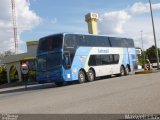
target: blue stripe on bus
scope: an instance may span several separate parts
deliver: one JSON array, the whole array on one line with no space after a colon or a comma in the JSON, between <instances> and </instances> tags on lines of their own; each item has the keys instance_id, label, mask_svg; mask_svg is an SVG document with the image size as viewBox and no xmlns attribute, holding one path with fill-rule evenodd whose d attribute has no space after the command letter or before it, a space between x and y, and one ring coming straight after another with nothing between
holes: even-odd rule
<instances>
[{"instance_id":1,"label":"blue stripe on bus","mask_svg":"<svg viewBox=\"0 0 160 120\"><path fill-rule=\"evenodd\" d=\"M78 73L81 68L84 68L87 58L91 50L91 47L81 47L79 48L78 48L73 61L71 69L72 71L72 80L78 80Z\"/></svg>"}]
</instances>

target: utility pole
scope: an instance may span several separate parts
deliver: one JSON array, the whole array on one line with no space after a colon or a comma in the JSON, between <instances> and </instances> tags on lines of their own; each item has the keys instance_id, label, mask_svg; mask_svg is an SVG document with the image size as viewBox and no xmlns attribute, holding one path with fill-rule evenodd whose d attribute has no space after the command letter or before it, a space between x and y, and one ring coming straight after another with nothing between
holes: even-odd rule
<instances>
[{"instance_id":1,"label":"utility pole","mask_svg":"<svg viewBox=\"0 0 160 120\"><path fill-rule=\"evenodd\" d=\"M141 31L141 38L142 46L142 50L144 62L144 67L145 65L145 53L143 44L143 40L142 35L143 35L143 31L141 29L140 33Z\"/></svg>"},{"instance_id":2,"label":"utility pole","mask_svg":"<svg viewBox=\"0 0 160 120\"><path fill-rule=\"evenodd\" d=\"M14 37L15 49L15 53L18 53L18 44L17 33L17 29L16 18L15 5L15 0L11 0L12 10L12 19L13 27Z\"/></svg>"},{"instance_id":3,"label":"utility pole","mask_svg":"<svg viewBox=\"0 0 160 120\"><path fill-rule=\"evenodd\" d=\"M151 0L149 0L150 10L152 23L153 31L154 38L155 48L156 55L157 63L157 69L159 69L159 56L158 52L156 39L155 30L153 16L152 7Z\"/></svg>"}]
</instances>

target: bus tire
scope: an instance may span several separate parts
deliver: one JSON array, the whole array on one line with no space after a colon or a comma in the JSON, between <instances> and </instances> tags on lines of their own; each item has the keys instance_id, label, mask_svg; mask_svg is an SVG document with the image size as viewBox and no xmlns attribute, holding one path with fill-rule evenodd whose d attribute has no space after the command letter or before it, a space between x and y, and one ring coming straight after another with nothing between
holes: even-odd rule
<instances>
[{"instance_id":1,"label":"bus tire","mask_svg":"<svg viewBox=\"0 0 160 120\"><path fill-rule=\"evenodd\" d=\"M125 74L125 70L124 66L121 66L120 69L120 76L124 76Z\"/></svg>"},{"instance_id":2,"label":"bus tire","mask_svg":"<svg viewBox=\"0 0 160 120\"><path fill-rule=\"evenodd\" d=\"M126 66L125 71L125 75L129 75L129 68L130 67Z\"/></svg>"},{"instance_id":3,"label":"bus tire","mask_svg":"<svg viewBox=\"0 0 160 120\"><path fill-rule=\"evenodd\" d=\"M87 79L89 83L90 82L91 82L95 80L95 75L94 71L90 69L88 72L87 77L89 78Z\"/></svg>"},{"instance_id":4,"label":"bus tire","mask_svg":"<svg viewBox=\"0 0 160 120\"><path fill-rule=\"evenodd\" d=\"M86 78L85 74L81 69L78 74L78 81L80 84L86 82Z\"/></svg>"},{"instance_id":5,"label":"bus tire","mask_svg":"<svg viewBox=\"0 0 160 120\"><path fill-rule=\"evenodd\" d=\"M64 82L55 82L56 86L63 86L64 84Z\"/></svg>"},{"instance_id":6,"label":"bus tire","mask_svg":"<svg viewBox=\"0 0 160 120\"><path fill-rule=\"evenodd\" d=\"M38 81L38 84L44 84L44 82L42 81Z\"/></svg>"}]
</instances>

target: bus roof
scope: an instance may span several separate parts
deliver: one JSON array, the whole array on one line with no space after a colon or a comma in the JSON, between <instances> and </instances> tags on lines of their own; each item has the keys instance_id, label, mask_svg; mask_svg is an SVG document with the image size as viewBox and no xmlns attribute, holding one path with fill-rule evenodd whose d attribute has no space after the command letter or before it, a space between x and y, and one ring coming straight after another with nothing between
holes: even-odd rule
<instances>
[{"instance_id":1,"label":"bus roof","mask_svg":"<svg viewBox=\"0 0 160 120\"><path fill-rule=\"evenodd\" d=\"M124 39L122 38L127 39L132 39L132 38L118 37L111 36L103 35L98 35L83 33L85 34L81 33L73 33L63 32L61 33L57 33L45 36L45 37L40 38L40 39L52 36L57 35L63 34L64 35L68 34L79 35L84 35L95 36L99 36L110 37L116 38L120 38Z\"/></svg>"},{"instance_id":2,"label":"bus roof","mask_svg":"<svg viewBox=\"0 0 160 120\"><path fill-rule=\"evenodd\" d=\"M69 33L65 32L63 33L59 33L61 34L65 34L63 35L68 34L80 35L84 35L95 36L102 36L107 37L120 38L131 39L133 38L124 37L120 37L110 36L102 34L94 35L96 34L91 34L83 33L85 34L81 33Z\"/></svg>"}]
</instances>

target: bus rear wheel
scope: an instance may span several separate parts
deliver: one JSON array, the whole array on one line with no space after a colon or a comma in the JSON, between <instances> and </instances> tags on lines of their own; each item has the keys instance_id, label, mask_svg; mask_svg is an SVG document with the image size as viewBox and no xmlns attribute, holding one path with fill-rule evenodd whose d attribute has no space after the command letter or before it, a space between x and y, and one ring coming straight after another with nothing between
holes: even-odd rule
<instances>
[{"instance_id":1,"label":"bus rear wheel","mask_svg":"<svg viewBox=\"0 0 160 120\"><path fill-rule=\"evenodd\" d=\"M122 65L120 68L120 76L124 76L125 74L125 69Z\"/></svg>"},{"instance_id":2,"label":"bus rear wheel","mask_svg":"<svg viewBox=\"0 0 160 120\"><path fill-rule=\"evenodd\" d=\"M80 72L79 70L78 77L78 81L80 84L85 82L86 81L86 77L84 72L81 70Z\"/></svg>"},{"instance_id":3,"label":"bus rear wheel","mask_svg":"<svg viewBox=\"0 0 160 120\"><path fill-rule=\"evenodd\" d=\"M95 74L93 70L89 70L87 75L89 83L90 82L91 82L95 80Z\"/></svg>"},{"instance_id":4,"label":"bus rear wheel","mask_svg":"<svg viewBox=\"0 0 160 120\"><path fill-rule=\"evenodd\" d=\"M126 66L125 71L125 75L129 75L129 68L130 67Z\"/></svg>"}]
</instances>

